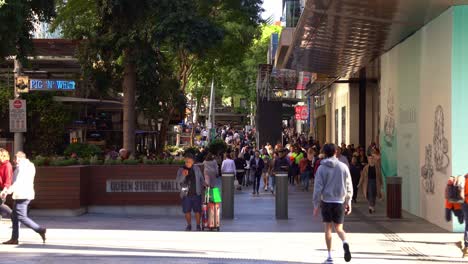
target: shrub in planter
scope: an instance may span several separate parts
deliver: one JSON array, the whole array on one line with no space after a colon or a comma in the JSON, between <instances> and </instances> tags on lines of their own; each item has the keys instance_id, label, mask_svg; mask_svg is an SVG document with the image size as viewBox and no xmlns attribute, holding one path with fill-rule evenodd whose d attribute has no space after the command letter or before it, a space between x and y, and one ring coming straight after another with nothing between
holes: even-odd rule
<instances>
[{"instance_id":1,"label":"shrub in planter","mask_svg":"<svg viewBox=\"0 0 468 264\"><path fill-rule=\"evenodd\" d=\"M128 160L124 160L122 163L122 164L127 165L136 165L140 164L140 161L139 160L131 159L126 159Z\"/></svg>"},{"instance_id":2,"label":"shrub in planter","mask_svg":"<svg viewBox=\"0 0 468 264\"><path fill-rule=\"evenodd\" d=\"M91 163L90 164L90 159L80 158L78 160L78 164L81 165L90 165Z\"/></svg>"},{"instance_id":3,"label":"shrub in planter","mask_svg":"<svg viewBox=\"0 0 468 264\"><path fill-rule=\"evenodd\" d=\"M96 155L95 155L91 157L90 160L90 165L102 165L103 163L103 161L99 159L100 158Z\"/></svg>"},{"instance_id":4,"label":"shrub in planter","mask_svg":"<svg viewBox=\"0 0 468 264\"><path fill-rule=\"evenodd\" d=\"M220 139L217 139L213 141L208 145L208 151L217 156L222 154L226 152L228 150L228 146L227 145L224 141Z\"/></svg>"},{"instance_id":5,"label":"shrub in planter","mask_svg":"<svg viewBox=\"0 0 468 264\"><path fill-rule=\"evenodd\" d=\"M36 156L32 162L36 165L34 166L43 166L47 165L48 160L46 159L48 158L39 155L37 156Z\"/></svg>"},{"instance_id":6,"label":"shrub in planter","mask_svg":"<svg viewBox=\"0 0 468 264\"><path fill-rule=\"evenodd\" d=\"M62 157L58 157L58 158L51 160L50 163L51 166L62 166L60 167L67 166L71 166L79 164L77 159L65 159Z\"/></svg>"},{"instance_id":7,"label":"shrub in planter","mask_svg":"<svg viewBox=\"0 0 468 264\"><path fill-rule=\"evenodd\" d=\"M165 147L165 151L169 153L170 155L175 156L179 155L184 153L184 150L182 148L175 146L171 146L169 145Z\"/></svg>"},{"instance_id":8,"label":"shrub in planter","mask_svg":"<svg viewBox=\"0 0 468 264\"><path fill-rule=\"evenodd\" d=\"M77 143L73 143L69 145L68 145L64 153L67 156L71 156L71 154L76 153L79 158L89 158L95 155L99 155L102 151L98 146L90 144Z\"/></svg>"},{"instance_id":9,"label":"shrub in planter","mask_svg":"<svg viewBox=\"0 0 468 264\"><path fill-rule=\"evenodd\" d=\"M105 165L120 165L122 164L122 160L119 158L115 160L110 159L106 159L104 162Z\"/></svg>"},{"instance_id":10,"label":"shrub in planter","mask_svg":"<svg viewBox=\"0 0 468 264\"><path fill-rule=\"evenodd\" d=\"M190 154L194 156L194 157L198 155L200 152L199 148L194 146L193 147L189 147L185 148L184 153L184 155Z\"/></svg>"},{"instance_id":11,"label":"shrub in planter","mask_svg":"<svg viewBox=\"0 0 468 264\"><path fill-rule=\"evenodd\" d=\"M180 165L181 166L185 164L185 160L181 159L183 160L174 160L173 163L175 165Z\"/></svg>"}]
</instances>

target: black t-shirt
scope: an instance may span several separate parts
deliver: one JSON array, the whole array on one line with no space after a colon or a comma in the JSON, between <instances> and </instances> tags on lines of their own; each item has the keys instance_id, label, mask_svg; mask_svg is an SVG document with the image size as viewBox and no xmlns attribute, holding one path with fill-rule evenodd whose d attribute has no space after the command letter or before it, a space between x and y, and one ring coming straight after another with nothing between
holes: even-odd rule
<instances>
[{"instance_id":1,"label":"black t-shirt","mask_svg":"<svg viewBox=\"0 0 468 264\"><path fill-rule=\"evenodd\" d=\"M375 166L369 166L368 171L368 179L371 180L376 180L376 173Z\"/></svg>"},{"instance_id":2,"label":"black t-shirt","mask_svg":"<svg viewBox=\"0 0 468 264\"><path fill-rule=\"evenodd\" d=\"M196 190L196 178L195 173L193 169L194 168L190 168L189 170L188 168L188 175L187 175L185 180L189 187L188 196L195 196L197 195ZM185 169L187 169L186 167Z\"/></svg>"}]
</instances>

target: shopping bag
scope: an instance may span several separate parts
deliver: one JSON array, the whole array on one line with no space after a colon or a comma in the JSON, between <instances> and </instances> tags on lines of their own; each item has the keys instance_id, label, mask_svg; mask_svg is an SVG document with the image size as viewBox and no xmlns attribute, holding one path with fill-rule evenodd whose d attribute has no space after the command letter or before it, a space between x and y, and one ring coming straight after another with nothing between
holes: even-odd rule
<instances>
[{"instance_id":1,"label":"shopping bag","mask_svg":"<svg viewBox=\"0 0 468 264\"><path fill-rule=\"evenodd\" d=\"M222 202L221 193L219 188L217 187L215 187L210 189L210 196L212 200L212 202L217 203L218 203Z\"/></svg>"}]
</instances>

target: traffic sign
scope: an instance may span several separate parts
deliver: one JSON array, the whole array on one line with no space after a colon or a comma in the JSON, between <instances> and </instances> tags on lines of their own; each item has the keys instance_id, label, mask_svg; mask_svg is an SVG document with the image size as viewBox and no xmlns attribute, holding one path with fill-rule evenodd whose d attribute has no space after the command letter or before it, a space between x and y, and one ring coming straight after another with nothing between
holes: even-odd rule
<instances>
[{"instance_id":1,"label":"traffic sign","mask_svg":"<svg viewBox=\"0 0 468 264\"><path fill-rule=\"evenodd\" d=\"M19 132L25 132L27 131L26 110L26 100L22 100L17 99L13 100L9 100L9 107L10 113L9 111L10 127L10 132L14 133Z\"/></svg>"}]
</instances>

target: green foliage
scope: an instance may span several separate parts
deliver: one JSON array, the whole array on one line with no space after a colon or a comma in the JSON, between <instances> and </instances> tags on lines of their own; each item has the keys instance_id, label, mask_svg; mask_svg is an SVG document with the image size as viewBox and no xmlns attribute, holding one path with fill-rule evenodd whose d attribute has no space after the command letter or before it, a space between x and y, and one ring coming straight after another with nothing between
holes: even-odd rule
<instances>
[{"instance_id":1,"label":"green foliage","mask_svg":"<svg viewBox=\"0 0 468 264\"><path fill-rule=\"evenodd\" d=\"M184 149L184 155L189 154L193 155L194 157L200 153L200 151L198 147L194 146L190 147L188 147Z\"/></svg>"},{"instance_id":2,"label":"green foliage","mask_svg":"<svg viewBox=\"0 0 468 264\"><path fill-rule=\"evenodd\" d=\"M34 31L34 25L39 22L49 22L55 15L55 0L34 0L30 1L20 0L9 0L3 2L0 6L0 62L4 60L7 56L13 55L17 55L21 60L25 61L27 55L31 55L32 49L32 34Z\"/></svg>"},{"instance_id":3,"label":"green foliage","mask_svg":"<svg viewBox=\"0 0 468 264\"><path fill-rule=\"evenodd\" d=\"M71 110L61 103L53 100L53 93L30 93L22 96L27 102L27 123L28 129L25 135L25 151L38 155L50 156L62 152L65 144L66 144L67 125L72 121Z\"/></svg>"},{"instance_id":4,"label":"green foliage","mask_svg":"<svg viewBox=\"0 0 468 264\"><path fill-rule=\"evenodd\" d=\"M10 83L11 87L7 84L0 83L0 114L1 116L6 118L8 116L9 110L9 99L13 99L14 95L13 90L13 83ZM13 78L13 76L10 77Z\"/></svg>"},{"instance_id":5,"label":"green foliage","mask_svg":"<svg viewBox=\"0 0 468 264\"><path fill-rule=\"evenodd\" d=\"M264 24L261 27L261 33L251 44L245 52L240 63L222 68L221 71L222 95L225 97L240 96L247 99L248 103L256 103L256 82L258 65L267 63L266 59L266 55L268 51L271 35L274 33L280 33L282 28L280 26Z\"/></svg>"},{"instance_id":6,"label":"green foliage","mask_svg":"<svg viewBox=\"0 0 468 264\"><path fill-rule=\"evenodd\" d=\"M107 159L104 161L104 165L120 165L122 164L122 160L120 159L113 160L111 159Z\"/></svg>"},{"instance_id":7,"label":"green foliage","mask_svg":"<svg viewBox=\"0 0 468 264\"><path fill-rule=\"evenodd\" d=\"M224 153L228 150L228 146L227 145L224 141L220 139L216 139L209 144L208 147L209 152L215 155L220 155Z\"/></svg>"},{"instance_id":8,"label":"green foliage","mask_svg":"<svg viewBox=\"0 0 468 264\"><path fill-rule=\"evenodd\" d=\"M78 160L78 164L81 165L91 165L90 159L88 158L79 158Z\"/></svg>"},{"instance_id":9,"label":"green foliage","mask_svg":"<svg viewBox=\"0 0 468 264\"><path fill-rule=\"evenodd\" d=\"M72 153L76 153L79 158L89 158L93 156L101 154L102 151L98 146L90 144L77 143L73 143L73 144L68 145L64 153L66 156L70 156Z\"/></svg>"},{"instance_id":10,"label":"green foliage","mask_svg":"<svg viewBox=\"0 0 468 264\"><path fill-rule=\"evenodd\" d=\"M34 166L43 166L47 165L48 161L47 158L46 158L42 156L38 155L39 156L36 156L32 162L36 165Z\"/></svg>"},{"instance_id":11,"label":"green foliage","mask_svg":"<svg viewBox=\"0 0 468 264\"><path fill-rule=\"evenodd\" d=\"M77 165L79 164L77 159L66 159L62 157L57 157L59 158L52 159L49 164L51 166L61 166L59 167L66 166L70 166Z\"/></svg>"},{"instance_id":12,"label":"green foliage","mask_svg":"<svg viewBox=\"0 0 468 264\"><path fill-rule=\"evenodd\" d=\"M127 165L137 165L141 163L140 160L132 159L126 159L128 160L124 160L122 163L122 164Z\"/></svg>"},{"instance_id":13,"label":"green foliage","mask_svg":"<svg viewBox=\"0 0 468 264\"><path fill-rule=\"evenodd\" d=\"M95 155L91 157L90 160L90 165L102 165L103 163L103 161L99 159L100 158L96 155Z\"/></svg>"}]
</instances>

